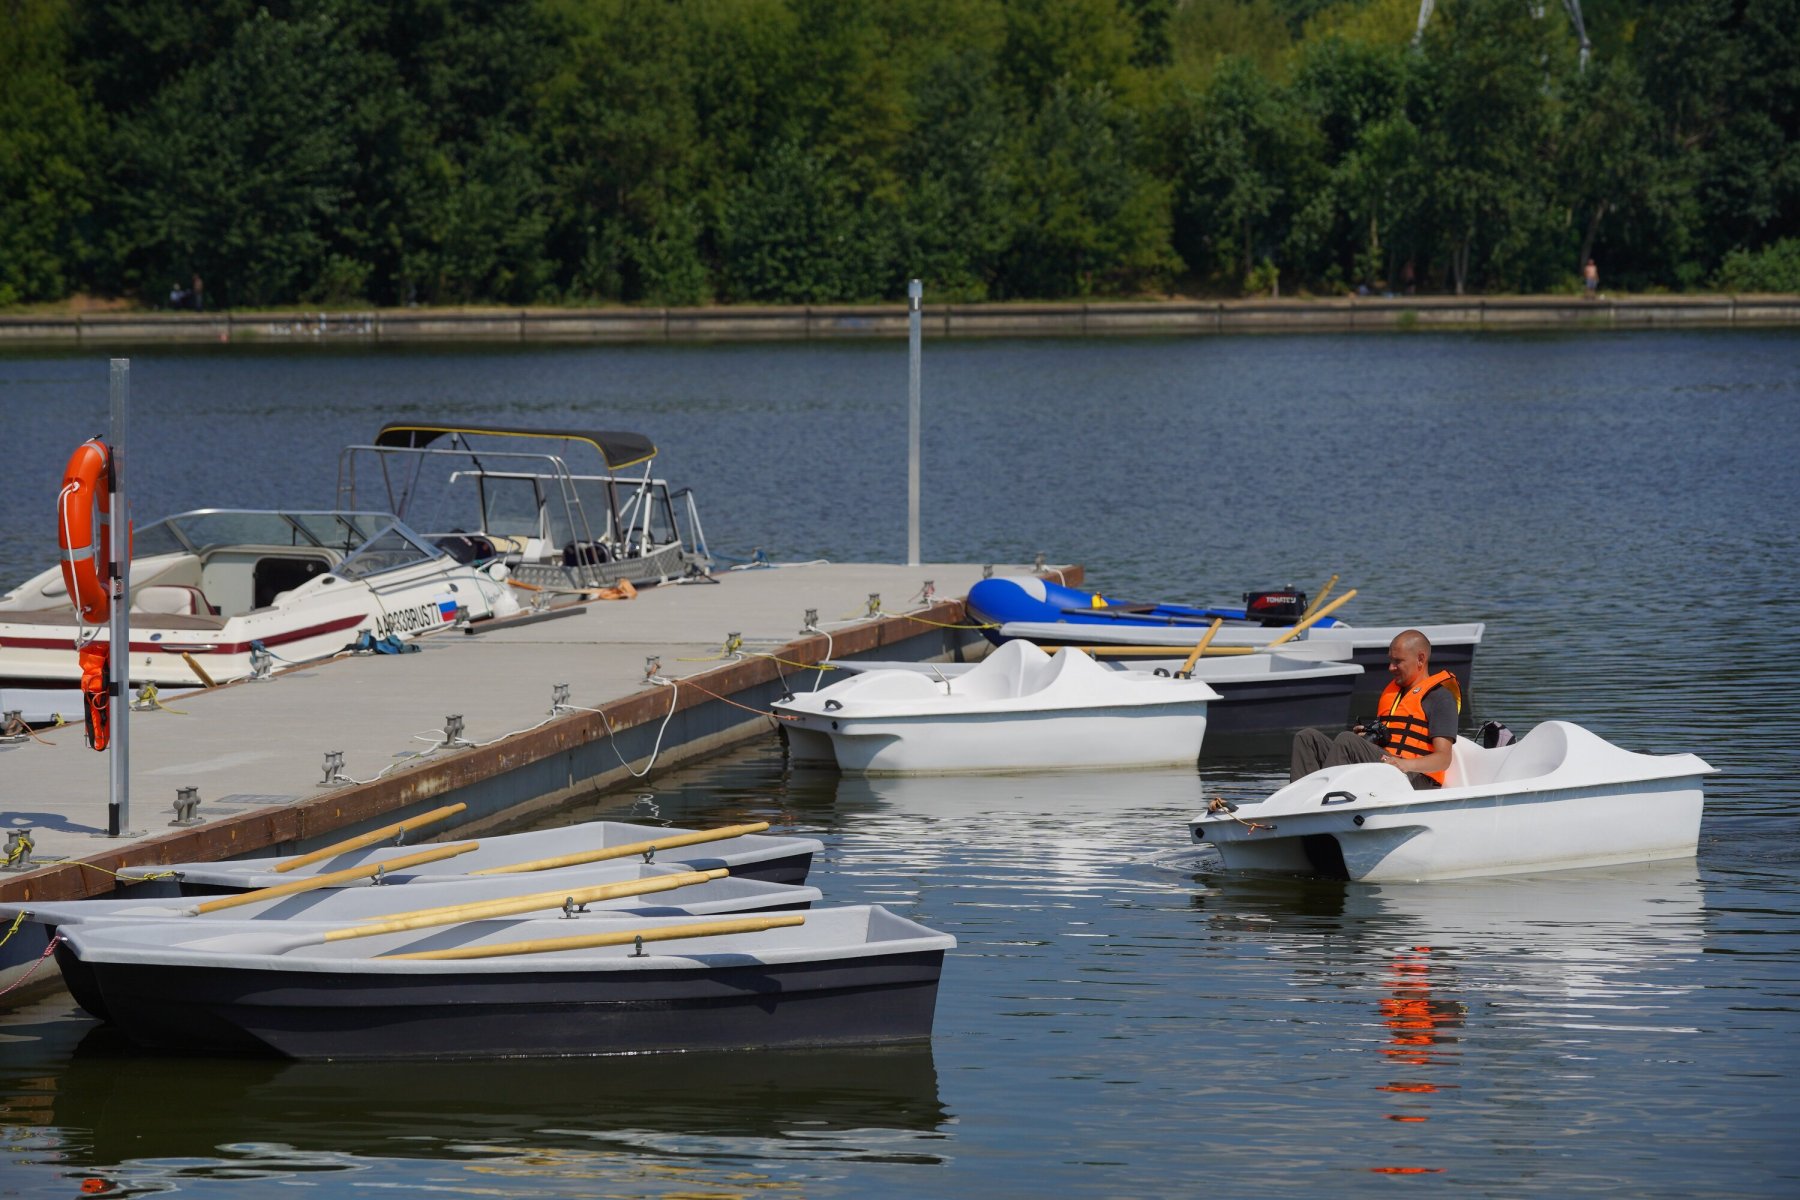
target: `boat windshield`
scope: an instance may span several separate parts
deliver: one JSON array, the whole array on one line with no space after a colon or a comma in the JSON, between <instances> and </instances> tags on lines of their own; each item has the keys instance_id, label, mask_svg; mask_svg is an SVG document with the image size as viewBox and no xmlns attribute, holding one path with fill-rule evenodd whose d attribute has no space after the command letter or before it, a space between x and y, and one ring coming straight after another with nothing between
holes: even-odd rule
<instances>
[{"instance_id":1,"label":"boat windshield","mask_svg":"<svg viewBox=\"0 0 1800 1200\"><path fill-rule=\"evenodd\" d=\"M480 484L483 507L482 530L491 534L532 538L543 536L543 505L535 478L484 473L477 476Z\"/></svg>"},{"instance_id":2,"label":"boat windshield","mask_svg":"<svg viewBox=\"0 0 1800 1200\"><path fill-rule=\"evenodd\" d=\"M169 553L201 553L223 547L285 547L325 549L343 558L335 572L350 577L360 577L441 556L442 552L387 513L334 511L199 510L167 517L134 533L134 556L140 558Z\"/></svg>"},{"instance_id":3,"label":"boat windshield","mask_svg":"<svg viewBox=\"0 0 1800 1200\"><path fill-rule=\"evenodd\" d=\"M444 556L444 552L395 521L340 563L333 573L350 578L361 578Z\"/></svg>"}]
</instances>

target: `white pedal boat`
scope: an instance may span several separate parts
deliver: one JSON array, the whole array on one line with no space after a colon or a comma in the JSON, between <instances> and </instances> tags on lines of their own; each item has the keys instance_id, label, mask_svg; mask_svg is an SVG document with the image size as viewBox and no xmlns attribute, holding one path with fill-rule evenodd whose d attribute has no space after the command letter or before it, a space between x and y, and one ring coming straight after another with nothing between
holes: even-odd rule
<instances>
[{"instance_id":1,"label":"white pedal boat","mask_svg":"<svg viewBox=\"0 0 1800 1200\"><path fill-rule=\"evenodd\" d=\"M165 687L188 687L249 677L258 645L270 654L273 667L334 655L357 642L361 634L404 641L454 624L461 610L471 621L516 614L521 608L508 585L458 561L391 515L377 512L204 509L172 516L136 530L130 574L130 682ZM0 596L0 681L16 687L67 689L77 688L81 675L75 643L85 633L107 642L109 628L81 629L58 565ZM65 691L57 709L69 720Z\"/></svg>"},{"instance_id":2,"label":"white pedal boat","mask_svg":"<svg viewBox=\"0 0 1800 1200\"><path fill-rule=\"evenodd\" d=\"M945 773L1058 769L1097 769L1196 763L1205 732L1208 706L1219 694L1204 682L1109 670L1075 649L1052 657L1028 642L1016 641L999 647L980 663L954 678L909 670L867 671L818 690L774 702L795 761L834 762L845 772L880 774Z\"/></svg>"},{"instance_id":3,"label":"white pedal boat","mask_svg":"<svg viewBox=\"0 0 1800 1200\"><path fill-rule=\"evenodd\" d=\"M209 1052L261 1052L305 1059L441 1059L608 1054L681 1050L796 1047L895 1042L929 1037L944 954L956 940L873 905L807 912L719 918L485 920L327 942L317 927L295 931L273 921L232 924L105 922L69 927L61 936L92 976L111 1023L142 1047Z\"/></svg>"},{"instance_id":4,"label":"white pedal boat","mask_svg":"<svg viewBox=\"0 0 1800 1200\"><path fill-rule=\"evenodd\" d=\"M1227 868L1321 875L1370 882L1398 882L1523 873L1691 857L1696 851L1703 801L1702 777L1716 770L1694 754L1652 755L1627 751L1570 722L1548 720L1511 745L1487 750L1459 737L1444 788L1417 792L1398 769L1378 762L1326 768L1279 789L1263 801L1200 814L1189 824L1192 840L1214 844Z\"/></svg>"},{"instance_id":5,"label":"white pedal boat","mask_svg":"<svg viewBox=\"0 0 1800 1200\"><path fill-rule=\"evenodd\" d=\"M1348 645L1321 646L1249 655L1198 659L1191 669L1193 677L1210 685L1219 695L1209 705L1204 749L1208 753L1250 750L1252 744L1276 736L1289 736L1305 727L1337 728L1348 723L1351 693L1365 669L1351 661ZM858 674L876 670L908 670L931 676L958 678L977 668L978 663L830 660L828 666ZM1185 657L1095 660L1109 670L1171 675L1185 667Z\"/></svg>"}]
</instances>

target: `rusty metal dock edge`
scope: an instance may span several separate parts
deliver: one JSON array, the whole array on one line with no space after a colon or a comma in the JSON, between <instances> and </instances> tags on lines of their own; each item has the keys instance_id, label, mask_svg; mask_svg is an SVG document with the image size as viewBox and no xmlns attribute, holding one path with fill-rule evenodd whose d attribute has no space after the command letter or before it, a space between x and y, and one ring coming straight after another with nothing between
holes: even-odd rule
<instances>
[{"instance_id":1,"label":"rusty metal dock edge","mask_svg":"<svg viewBox=\"0 0 1800 1200\"><path fill-rule=\"evenodd\" d=\"M666 769L773 732L775 723L766 706L788 688L787 679L825 657L958 658L981 637L968 623L962 599L944 601L915 613L877 618L839 631L796 639L765 655L750 656L676 681L672 717L670 687L655 685L492 745L449 754L371 783L345 786L313 798L219 818L201 826L0 878L0 901L80 899L113 891L115 874L152 873L160 866L183 861L213 861L255 854L299 853L447 802L462 801L468 808L453 829L458 836L502 827L632 776L623 763L643 763L656 751L655 768ZM1084 577L1080 567L1064 570L1072 583ZM4 965L19 963L16 946Z\"/></svg>"}]
</instances>

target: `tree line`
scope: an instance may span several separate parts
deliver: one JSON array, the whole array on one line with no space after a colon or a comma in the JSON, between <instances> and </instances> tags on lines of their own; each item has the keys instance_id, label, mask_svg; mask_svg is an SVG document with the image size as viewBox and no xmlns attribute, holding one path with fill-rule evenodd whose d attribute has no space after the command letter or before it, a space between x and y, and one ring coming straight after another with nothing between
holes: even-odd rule
<instances>
[{"instance_id":1,"label":"tree line","mask_svg":"<svg viewBox=\"0 0 1800 1200\"><path fill-rule=\"evenodd\" d=\"M49 304L83 293L163 304L197 278L208 306L892 301L918 276L934 302L1182 294L1575 291L1588 258L1620 289L1800 289L1800 0L1584 0L1586 54L1569 6L1538 0L1441 0L1421 29L1418 0L385 0L0 0L0 305Z\"/></svg>"}]
</instances>

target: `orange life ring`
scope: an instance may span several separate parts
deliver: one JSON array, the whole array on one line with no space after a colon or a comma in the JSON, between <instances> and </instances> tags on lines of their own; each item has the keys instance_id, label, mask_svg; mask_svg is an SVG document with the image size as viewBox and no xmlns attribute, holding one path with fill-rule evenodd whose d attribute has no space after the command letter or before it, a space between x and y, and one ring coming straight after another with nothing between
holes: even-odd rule
<instances>
[{"instance_id":1,"label":"orange life ring","mask_svg":"<svg viewBox=\"0 0 1800 1200\"><path fill-rule=\"evenodd\" d=\"M72 455L65 470L58 505L58 541L64 582L81 620L95 626L107 620L110 614L110 597L107 568L111 525L110 500L110 453L105 443L96 438L81 444Z\"/></svg>"}]
</instances>

